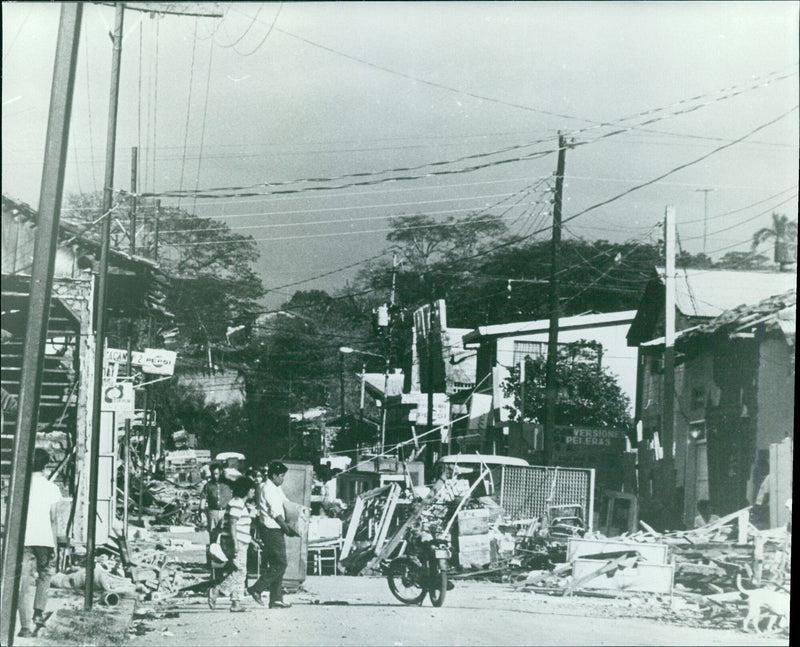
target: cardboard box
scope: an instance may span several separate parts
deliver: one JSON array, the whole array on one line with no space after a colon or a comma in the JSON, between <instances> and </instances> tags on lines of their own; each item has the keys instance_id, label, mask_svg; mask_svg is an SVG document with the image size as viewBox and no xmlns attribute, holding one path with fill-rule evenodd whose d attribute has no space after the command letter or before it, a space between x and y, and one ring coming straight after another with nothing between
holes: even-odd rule
<instances>
[{"instance_id":1,"label":"cardboard box","mask_svg":"<svg viewBox=\"0 0 800 647\"><path fill-rule=\"evenodd\" d=\"M458 513L458 532L460 536L476 535L481 534L488 534L491 526L502 514L502 508L484 508L463 510Z\"/></svg>"},{"instance_id":2,"label":"cardboard box","mask_svg":"<svg viewBox=\"0 0 800 647\"><path fill-rule=\"evenodd\" d=\"M466 568L473 567L480 567L489 564L491 560L491 539L488 533L487 534L465 535L458 537L458 557L459 565Z\"/></svg>"}]
</instances>

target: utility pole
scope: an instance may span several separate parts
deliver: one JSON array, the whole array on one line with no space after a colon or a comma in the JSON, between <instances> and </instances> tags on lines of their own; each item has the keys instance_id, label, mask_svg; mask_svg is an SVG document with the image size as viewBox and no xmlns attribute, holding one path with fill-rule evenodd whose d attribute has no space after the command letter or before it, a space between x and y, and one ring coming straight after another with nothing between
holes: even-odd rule
<instances>
[{"instance_id":1,"label":"utility pole","mask_svg":"<svg viewBox=\"0 0 800 647\"><path fill-rule=\"evenodd\" d=\"M384 378L384 390L383 405L381 415L381 436L380 455L383 456L385 449L388 408L388 393L389 377L390 361L388 355L385 359Z\"/></svg>"},{"instance_id":2,"label":"utility pole","mask_svg":"<svg viewBox=\"0 0 800 647\"><path fill-rule=\"evenodd\" d=\"M138 147L131 147L131 192L129 250L132 259L136 252L136 218L138 183ZM130 487L130 466L131 434L132 428L130 419L125 419L124 470L123 509L123 531L126 542L128 538L129 515L128 510L128 502ZM132 370L133 334L133 317L128 317L128 328L126 376L133 383ZM134 410L135 408L135 395L134 397Z\"/></svg>"},{"instance_id":3,"label":"utility pole","mask_svg":"<svg viewBox=\"0 0 800 647\"><path fill-rule=\"evenodd\" d=\"M662 416L662 439L664 476L665 480L664 485L668 503L672 503L675 490L673 465L674 409L675 305L675 208L667 205L665 216L665 336L663 393L664 397ZM671 504L667 509L672 510Z\"/></svg>"},{"instance_id":4,"label":"utility pole","mask_svg":"<svg viewBox=\"0 0 800 647\"><path fill-rule=\"evenodd\" d=\"M93 606L97 513L98 479L104 358L106 327L106 307L111 219L109 215L113 201L114 168L117 120L124 13L124 4L119 1L116 5L113 45L106 149L102 229L101 234L101 249L97 282L95 345L94 380L92 412L86 555L86 573L84 597L84 610L90 610Z\"/></svg>"},{"instance_id":5,"label":"utility pole","mask_svg":"<svg viewBox=\"0 0 800 647\"><path fill-rule=\"evenodd\" d=\"M546 409L543 445L545 466L550 462L555 434L555 412L558 389L557 378L557 365L559 322L559 303L558 278L560 259L562 207L563 183L565 165L566 139L563 135L559 134L558 147L558 154L554 200L551 252L550 295L550 310L545 392L546 400Z\"/></svg>"},{"instance_id":6,"label":"utility pole","mask_svg":"<svg viewBox=\"0 0 800 647\"><path fill-rule=\"evenodd\" d=\"M707 231L708 209L708 193L716 190L708 187L703 189L696 189L695 192L704 192L704 208L703 231L703 254L706 254Z\"/></svg>"},{"instance_id":7,"label":"utility pole","mask_svg":"<svg viewBox=\"0 0 800 647\"><path fill-rule=\"evenodd\" d=\"M129 241L130 246L129 251L132 258L136 252L136 229L137 223L136 219L137 203L137 188L138 184L137 169L138 147L132 147L131 151L132 155L131 160L131 193L130 216L130 220L129 224L130 228Z\"/></svg>"},{"instance_id":8,"label":"utility pole","mask_svg":"<svg viewBox=\"0 0 800 647\"><path fill-rule=\"evenodd\" d=\"M340 361L340 408L341 426L344 427L345 413L345 362L344 353L340 351L339 353Z\"/></svg>"},{"instance_id":9,"label":"utility pole","mask_svg":"<svg viewBox=\"0 0 800 647\"><path fill-rule=\"evenodd\" d=\"M153 249L154 261L158 263L159 253L159 222L161 202L159 198L155 200L154 221L154 234Z\"/></svg>"},{"instance_id":10,"label":"utility pole","mask_svg":"<svg viewBox=\"0 0 800 647\"><path fill-rule=\"evenodd\" d=\"M434 394L433 344L434 332L434 295L432 290L429 308L429 320L427 340L427 384L428 388L427 397L427 431L431 432L434 427L433 418ZM434 462L433 451L428 451L427 457L432 469ZM429 437L428 442L434 442Z\"/></svg>"},{"instance_id":11,"label":"utility pole","mask_svg":"<svg viewBox=\"0 0 800 647\"><path fill-rule=\"evenodd\" d=\"M31 269L28 317L24 345L24 359L20 381L17 420L13 444L13 467L10 477L7 508L5 512L6 526L3 540L0 621L0 636L6 645L13 646L26 527L31 474L30 467L34 455L47 332L65 172L75 73L83 5L79 3L62 4L57 39L39 203L39 216L35 234L33 264Z\"/></svg>"}]
</instances>

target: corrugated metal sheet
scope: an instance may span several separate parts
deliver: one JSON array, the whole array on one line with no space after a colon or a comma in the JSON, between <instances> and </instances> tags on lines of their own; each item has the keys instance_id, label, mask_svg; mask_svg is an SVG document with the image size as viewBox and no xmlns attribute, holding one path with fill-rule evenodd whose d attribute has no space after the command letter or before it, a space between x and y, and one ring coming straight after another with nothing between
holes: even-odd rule
<instances>
[{"instance_id":1,"label":"corrugated metal sheet","mask_svg":"<svg viewBox=\"0 0 800 647\"><path fill-rule=\"evenodd\" d=\"M797 286L797 273L787 272L744 271L697 269L681 269L676 271L676 305L679 311L685 315L693 317L715 317L727 310L733 309L741 305L757 303L770 296L783 293ZM665 277L665 268L656 268L662 282Z\"/></svg>"}]
</instances>

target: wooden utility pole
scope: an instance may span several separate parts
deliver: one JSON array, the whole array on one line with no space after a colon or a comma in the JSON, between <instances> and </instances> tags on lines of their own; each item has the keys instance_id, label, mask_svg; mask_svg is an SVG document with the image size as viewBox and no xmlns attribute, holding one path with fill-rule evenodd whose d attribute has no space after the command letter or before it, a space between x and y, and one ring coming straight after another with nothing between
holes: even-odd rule
<instances>
[{"instance_id":1,"label":"wooden utility pole","mask_svg":"<svg viewBox=\"0 0 800 647\"><path fill-rule=\"evenodd\" d=\"M3 545L0 620L0 636L6 645L13 646L18 602L31 476L30 466L34 455L49 316L64 180L75 73L83 5L79 3L62 4L56 48L37 223L31 272L28 310L16 427L13 445L12 471L10 478Z\"/></svg>"},{"instance_id":2,"label":"wooden utility pole","mask_svg":"<svg viewBox=\"0 0 800 647\"><path fill-rule=\"evenodd\" d=\"M550 310L545 392L546 400L545 424L543 440L544 459L546 465L550 463L555 433L555 412L558 389L557 378L557 365L560 306L559 301L558 278L560 258L563 182L565 165L566 139L563 135L559 134L557 167L554 200L551 252L550 293Z\"/></svg>"},{"instance_id":3,"label":"wooden utility pole","mask_svg":"<svg viewBox=\"0 0 800 647\"><path fill-rule=\"evenodd\" d=\"M662 443L665 460L672 460L673 456L674 406L675 306L675 207L667 206L665 217L665 321L664 380L664 401L662 425Z\"/></svg>"},{"instance_id":4,"label":"wooden utility pole","mask_svg":"<svg viewBox=\"0 0 800 647\"><path fill-rule=\"evenodd\" d=\"M90 458L86 555L86 573L84 597L84 609L90 610L93 604L97 514L98 476L101 427L101 413L106 325L106 307L111 218L109 213L113 205L113 188L116 135L124 12L124 3L116 3L111 73L104 181L103 214L101 233L101 249L97 281L94 378Z\"/></svg>"},{"instance_id":5,"label":"wooden utility pole","mask_svg":"<svg viewBox=\"0 0 800 647\"><path fill-rule=\"evenodd\" d=\"M715 189L709 188L705 188L701 189L695 189L696 192L704 192L704 208L703 231L703 254L707 253L706 252L707 232L708 208L708 193L715 191Z\"/></svg>"},{"instance_id":6,"label":"wooden utility pole","mask_svg":"<svg viewBox=\"0 0 800 647\"><path fill-rule=\"evenodd\" d=\"M132 428L130 419L125 419L124 470L123 515L123 534L127 542L129 524L128 503L130 487L130 468L131 464L130 457ZM136 252L136 218L138 183L138 151L137 147L132 147L131 168L131 183L130 230L129 240L130 244L130 255L132 260ZM133 334L134 325L133 317L128 317L127 357L126 366L126 377L133 382L132 373Z\"/></svg>"},{"instance_id":7,"label":"wooden utility pole","mask_svg":"<svg viewBox=\"0 0 800 647\"><path fill-rule=\"evenodd\" d=\"M132 147L131 152L131 194L130 215L129 228L130 226L129 243L130 244L129 251L132 258L136 252L137 203L137 190L138 185L137 170L138 147Z\"/></svg>"}]
</instances>

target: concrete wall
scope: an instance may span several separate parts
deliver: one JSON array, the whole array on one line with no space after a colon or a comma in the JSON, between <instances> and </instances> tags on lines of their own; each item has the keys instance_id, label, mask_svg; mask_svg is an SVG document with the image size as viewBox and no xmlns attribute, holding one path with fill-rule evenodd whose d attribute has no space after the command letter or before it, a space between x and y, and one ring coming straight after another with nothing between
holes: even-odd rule
<instances>
[{"instance_id":1,"label":"concrete wall","mask_svg":"<svg viewBox=\"0 0 800 647\"><path fill-rule=\"evenodd\" d=\"M782 442L785 437L793 436L794 420L794 394L795 388L794 369L794 349L789 347L785 338L776 336L764 340L760 345L758 385L757 442L758 450L767 450L770 444Z\"/></svg>"}]
</instances>

